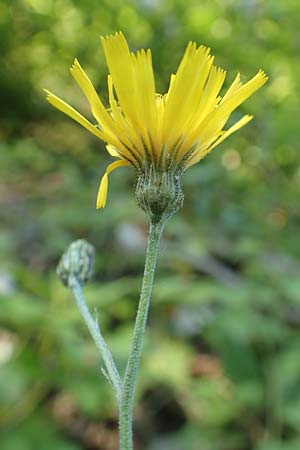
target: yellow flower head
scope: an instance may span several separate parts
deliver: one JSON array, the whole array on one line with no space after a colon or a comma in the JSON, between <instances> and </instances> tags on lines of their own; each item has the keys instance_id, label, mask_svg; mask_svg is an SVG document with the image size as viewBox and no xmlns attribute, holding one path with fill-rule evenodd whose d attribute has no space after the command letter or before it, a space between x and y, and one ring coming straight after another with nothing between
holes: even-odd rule
<instances>
[{"instance_id":1,"label":"yellow flower head","mask_svg":"<svg viewBox=\"0 0 300 450\"><path fill-rule=\"evenodd\" d=\"M106 109L88 77L76 59L70 71L86 97L91 107L91 111L98 125L94 125L68 104L47 90L47 101L72 118L106 143L108 152L118 160L108 166L101 181L97 198L97 208L103 208L106 203L109 173L118 167L130 165L135 167L139 175L155 171L165 174L171 169L181 175L185 170L199 161L226 138L251 120L252 116L246 115L227 130L223 129L232 112L267 81L265 73L261 69L249 82L242 84L239 73L223 97L219 95L227 72L213 65L214 58L210 53L210 49L203 46L197 47L196 43L190 41L175 75L171 75L168 92L164 95L157 94L156 91L150 50L141 50L136 53L131 53L123 34L121 32L101 39L109 71L108 86L110 108Z\"/></svg>"}]
</instances>

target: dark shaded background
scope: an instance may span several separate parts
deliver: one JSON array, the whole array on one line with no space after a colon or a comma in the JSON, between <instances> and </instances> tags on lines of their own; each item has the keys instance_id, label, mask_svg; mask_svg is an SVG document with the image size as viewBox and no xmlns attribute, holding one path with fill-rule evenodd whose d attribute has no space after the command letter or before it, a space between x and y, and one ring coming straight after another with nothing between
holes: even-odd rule
<instances>
[{"instance_id":1,"label":"dark shaded background","mask_svg":"<svg viewBox=\"0 0 300 450\"><path fill-rule=\"evenodd\" d=\"M233 121L245 113L255 114L255 119L184 176L185 206L169 223L163 241L138 387L136 418L136 450L299 450L300 404L300 246L299 237L300 157L299 153L300 3L293 0L168 0L145 0L124 2L120 0L48 0L0 1L1 100L0 139L0 208L1 224L0 247L0 450L117 450L116 405L107 382L100 375L100 362L68 291L59 284L55 274L56 263L67 245L76 238L86 237L97 248L96 271L93 281L85 290L89 305L98 307L102 328L120 368L124 368L132 330L143 266L147 222L143 213L136 208L133 192L135 177L132 169L123 169L111 175L107 208L99 213L94 207L99 179L110 159L102 143L44 101L42 88L46 87L60 95L89 116L88 105L68 73L74 57L78 57L105 99L107 70L98 37L122 29L133 49L152 47L158 91L166 91L170 73L175 70L187 42L192 39L211 47L217 63L228 70L227 87L239 70L246 81L261 67L270 75L269 83L233 115Z\"/></svg>"}]
</instances>

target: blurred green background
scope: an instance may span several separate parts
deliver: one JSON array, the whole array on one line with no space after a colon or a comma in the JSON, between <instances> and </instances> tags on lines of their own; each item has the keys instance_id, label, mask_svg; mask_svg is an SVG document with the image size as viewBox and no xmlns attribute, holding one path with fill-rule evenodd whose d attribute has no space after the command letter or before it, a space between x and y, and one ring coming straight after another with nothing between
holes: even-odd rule
<instances>
[{"instance_id":1,"label":"blurred green background","mask_svg":"<svg viewBox=\"0 0 300 450\"><path fill-rule=\"evenodd\" d=\"M233 114L233 121L245 113L255 114L254 120L184 175L185 205L167 225L162 246L138 387L135 428L136 450L300 450L300 244L299 240L300 156L299 152L300 4L294 0L145 0L124 2L120 0L0 0L1 97L0 140L0 428L0 450L117 450L117 409L110 388L100 373L100 361L68 291L58 281L54 272L59 257L72 240L85 237L97 248L96 274L84 291L91 307L98 307L102 329L122 371L126 361L143 269L147 219L136 207L133 192L136 175L129 168L111 175L107 209L95 211L95 199L100 176L111 159L100 141L45 102L42 90L46 86L90 117L88 105L67 70L77 56L105 100L107 71L99 37L122 29L132 49L152 47L158 92L166 92L170 73L174 71L190 38L211 47L217 64L228 70L227 87L239 70L246 81L261 67L271 76L267 85Z\"/></svg>"}]
</instances>

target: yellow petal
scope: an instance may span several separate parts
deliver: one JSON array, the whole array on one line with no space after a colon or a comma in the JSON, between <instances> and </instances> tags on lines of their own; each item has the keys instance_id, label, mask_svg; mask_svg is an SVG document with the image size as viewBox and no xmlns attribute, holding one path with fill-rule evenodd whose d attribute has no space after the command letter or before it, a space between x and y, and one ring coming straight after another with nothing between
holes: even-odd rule
<instances>
[{"instance_id":1,"label":"yellow petal","mask_svg":"<svg viewBox=\"0 0 300 450\"><path fill-rule=\"evenodd\" d=\"M219 100L218 94L223 84L227 72L223 70L214 66L213 66L210 71L206 84L204 88L197 108L190 122L187 126L189 132L187 137L183 146L178 154L178 158L181 159L190 149L194 145L195 135L192 130L201 128L200 126L203 121L206 117L216 106ZM197 135L199 132L197 130Z\"/></svg>"},{"instance_id":2,"label":"yellow petal","mask_svg":"<svg viewBox=\"0 0 300 450\"><path fill-rule=\"evenodd\" d=\"M124 112L130 119L134 125L137 125L138 113L136 106L136 89L132 64L132 60L126 40L122 32L114 34L106 37L107 38L101 37L101 39L107 63L115 87L119 102Z\"/></svg>"},{"instance_id":3,"label":"yellow petal","mask_svg":"<svg viewBox=\"0 0 300 450\"><path fill-rule=\"evenodd\" d=\"M159 94L156 94L156 104L157 124L157 134L158 144L161 149L163 145L162 138L162 130L164 114L165 106L165 100L163 96Z\"/></svg>"},{"instance_id":4,"label":"yellow petal","mask_svg":"<svg viewBox=\"0 0 300 450\"><path fill-rule=\"evenodd\" d=\"M83 116L77 111L72 107L61 99L49 91L44 89L47 95L46 100L56 108L64 113L80 124L89 131L96 136L101 139L103 139L103 133L98 129Z\"/></svg>"},{"instance_id":5,"label":"yellow petal","mask_svg":"<svg viewBox=\"0 0 300 450\"><path fill-rule=\"evenodd\" d=\"M214 66L210 69L210 73L207 82L200 100L199 105L195 114L195 125L199 125L203 119L215 106L217 102L218 97L217 97L220 91L225 79L226 71L223 70Z\"/></svg>"},{"instance_id":6,"label":"yellow petal","mask_svg":"<svg viewBox=\"0 0 300 450\"><path fill-rule=\"evenodd\" d=\"M122 111L117 102L114 95L114 90L113 81L111 75L108 75L108 83L109 103L111 108L111 112L115 122L116 122L118 128L123 131L124 135L122 139L122 141L126 143L127 145L131 143L128 140L128 134L132 134L131 133L133 129L130 126L126 120L126 119L122 113Z\"/></svg>"},{"instance_id":7,"label":"yellow petal","mask_svg":"<svg viewBox=\"0 0 300 450\"><path fill-rule=\"evenodd\" d=\"M116 132L120 141L122 142L122 151L118 153L125 159L131 162L134 167L140 167L143 162L144 158L144 145L138 130L137 127L133 127L131 123L127 119L124 115L114 96L114 90L113 81L111 75L108 75L108 82L109 100L111 108L111 114L114 119L116 128Z\"/></svg>"},{"instance_id":8,"label":"yellow petal","mask_svg":"<svg viewBox=\"0 0 300 450\"><path fill-rule=\"evenodd\" d=\"M226 93L222 99L221 103L222 103L233 95L242 85L241 81L240 80L240 74L239 72L229 88Z\"/></svg>"},{"instance_id":9,"label":"yellow petal","mask_svg":"<svg viewBox=\"0 0 300 450\"><path fill-rule=\"evenodd\" d=\"M193 133L195 140L198 136L202 141L206 141L211 136L223 128L231 113L242 103L256 91L265 84L268 78L261 69L253 78L230 94L230 95L226 100L213 110L195 130Z\"/></svg>"},{"instance_id":10,"label":"yellow petal","mask_svg":"<svg viewBox=\"0 0 300 450\"><path fill-rule=\"evenodd\" d=\"M115 35L101 38L112 81L109 80L110 85L114 86L118 98L119 104L124 114L127 124L125 124L118 110L119 106L116 108L114 98L110 93L110 102L115 119L124 125L128 135L128 125L135 130L130 132L130 139L134 142L136 147L143 148L143 142L151 152L151 141L149 135L155 142L157 138L157 123L155 93L155 84L152 64L151 51L139 50L136 54L130 52L127 43L122 33L116 33ZM137 135L140 142L137 144Z\"/></svg>"},{"instance_id":11,"label":"yellow petal","mask_svg":"<svg viewBox=\"0 0 300 450\"><path fill-rule=\"evenodd\" d=\"M95 118L102 127L107 129L106 130L109 134L113 134L114 125L112 119L106 110L99 97L95 90L94 86L80 65L76 58L70 71L73 77L76 81L82 90L88 100L90 104L92 113Z\"/></svg>"},{"instance_id":12,"label":"yellow petal","mask_svg":"<svg viewBox=\"0 0 300 450\"><path fill-rule=\"evenodd\" d=\"M126 119L114 96L114 90L113 81L111 75L108 75L108 81L109 101L111 108L112 113L117 129L117 133L121 140L127 147L131 149L137 160L144 159L142 158L138 148L142 148L142 143L140 137L136 132L136 130ZM130 159L132 159L132 155L130 155L127 150L126 156Z\"/></svg>"},{"instance_id":13,"label":"yellow petal","mask_svg":"<svg viewBox=\"0 0 300 450\"><path fill-rule=\"evenodd\" d=\"M119 137L109 134L104 131L99 129L94 125L88 121L88 120L72 107L64 101L49 91L45 89L44 90L47 94L46 100L59 110L63 112L74 120L79 123L85 128L93 134L103 141L107 142L113 146L118 149L118 156L126 155L126 148L122 144L119 139Z\"/></svg>"},{"instance_id":14,"label":"yellow petal","mask_svg":"<svg viewBox=\"0 0 300 450\"><path fill-rule=\"evenodd\" d=\"M193 154L188 161L186 165L186 169L192 166L198 162L203 158L203 152L217 140L223 133L220 131L216 133L206 141L204 142L199 141L198 145L194 149Z\"/></svg>"},{"instance_id":15,"label":"yellow petal","mask_svg":"<svg viewBox=\"0 0 300 450\"><path fill-rule=\"evenodd\" d=\"M137 106L139 114L139 118L141 123L150 134L155 138L156 130L156 123L157 119L156 114L156 103L155 84L152 63L151 50L146 51L142 49L135 54L131 54L136 87L138 94L136 97Z\"/></svg>"},{"instance_id":16,"label":"yellow petal","mask_svg":"<svg viewBox=\"0 0 300 450\"><path fill-rule=\"evenodd\" d=\"M244 126L253 119L253 116L251 115L246 115L244 116L232 126L222 134L222 135L213 145L209 147L205 153L206 154L208 153L214 148L222 142L233 133Z\"/></svg>"},{"instance_id":17,"label":"yellow petal","mask_svg":"<svg viewBox=\"0 0 300 450\"><path fill-rule=\"evenodd\" d=\"M187 167L190 167L198 162L202 159L209 153L217 146L233 133L245 125L254 118L252 115L245 115L231 127L227 130L216 134L210 140L199 147L199 151L196 152L194 157L191 159L187 165Z\"/></svg>"},{"instance_id":18,"label":"yellow petal","mask_svg":"<svg viewBox=\"0 0 300 450\"><path fill-rule=\"evenodd\" d=\"M118 157L120 156L117 148L112 145L108 144L107 146L106 144L106 148L109 154L114 157Z\"/></svg>"},{"instance_id":19,"label":"yellow petal","mask_svg":"<svg viewBox=\"0 0 300 450\"><path fill-rule=\"evenodd\" d=\"M215 109L212 113L209 119L210 125L214 122L218 123L219 120L221 120L221 128L223 127L230 114L242 103L255 92L265 84L268 79L265 73L260 69L257 74L251 79L246 83L237 88L232 90L232 91L225 101L222 102L219 107Z\"/></svg>"},{"instance_id":20,"label":"yellow petal","mask_svg":"<svg viewBox=\"0 0 300 450\"><path fill-rule=\"evenodd\" d=\"M226 100L222 103L218 109L220 114L224 111L232 113L231 112L235 109L249 97L260 88L265 84L268 79L265 73L260 69L257 74L251 79L246 83L237 89L232 92Z\"/></svg>"},{"instance_id":21,"label":"yellow petal","mask_svg":"<svg viewBox=\"0 0 300 450\"><path fill-rule=\"evenodd\" d=\"M101 180L98 191L97 195L96 206L97 209L104 208L106 204L108 187L108 176L106 172L105 172Z\"/></svg>"},{"instance_id":22,"label":"yellow petal","mask_svg":"<svg viewBox=\"0 0 300 450\"><path fill-rule=\"evenodd\" d=\"M99 187L97 196L96 207L97 209L104 208L106 204L108 187L108 176L111 172L119 167L124 166L128 166L131 164L128 162L123 160L119 160L112 163L107 167L105 172L101 180Z\"/></svg>"},{"instance_id":23,"label":"yellow petal","mask_svg":"<svg viewBox=\"0 0 300 450\"><path fill-rule=\"evenodd\" d=\"M170 140L170 146L174 143L183 132L184 125L190 122L191 118L193 118L198 107L205 83L207 79L214 58L209 53L210 49L201 46L197 49L195 43L189 43L181 63L180 64L175 76L172 77L170 86L165 103L165 113L163 129L163 138L165 141Z\"/></svg>"}]
</instances>

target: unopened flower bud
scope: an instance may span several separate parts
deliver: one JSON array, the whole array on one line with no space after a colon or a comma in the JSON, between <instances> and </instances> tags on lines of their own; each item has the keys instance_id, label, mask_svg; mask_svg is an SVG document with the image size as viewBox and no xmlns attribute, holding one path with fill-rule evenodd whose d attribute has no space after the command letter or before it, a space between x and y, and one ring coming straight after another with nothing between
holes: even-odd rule
<instances>
[{"instance_id":1,"label":"unopened flower bud","mask_svg":"<svg viewBox=\"0 0 300 450\"><path fill-rule=\"evenodd\" d=\"M62 256L57 267L57 274L60 279L65 286L69 286L69 278L71 275L75 276L82 285L86 283L91 277L93 272L94 254L94 250L93 246L83 239L80 239L73 242L65 252Z\"/></svg>"}]
</instances>

